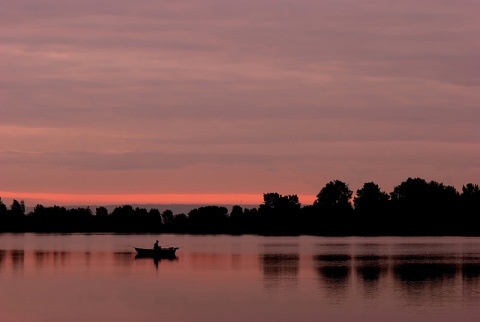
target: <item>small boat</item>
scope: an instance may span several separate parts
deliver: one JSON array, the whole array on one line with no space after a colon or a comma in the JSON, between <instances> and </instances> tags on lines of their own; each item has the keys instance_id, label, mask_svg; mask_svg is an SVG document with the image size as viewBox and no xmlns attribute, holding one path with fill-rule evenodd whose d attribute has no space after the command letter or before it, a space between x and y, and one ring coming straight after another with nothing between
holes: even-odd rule
<instances>
[{"instance_id":1,"label":"small boat","mask_svg":"<svg viewBox=\"0 0 480 322\"><path fill-rule=\"evenodd\" d=\"M137 253L137 256L140 257L162 258L175 258L176 256L175 254L177 249L180 249L177 247L159 247L158 249L148 248L142 248L134 247Z\"/></svg>"}]
</instances>

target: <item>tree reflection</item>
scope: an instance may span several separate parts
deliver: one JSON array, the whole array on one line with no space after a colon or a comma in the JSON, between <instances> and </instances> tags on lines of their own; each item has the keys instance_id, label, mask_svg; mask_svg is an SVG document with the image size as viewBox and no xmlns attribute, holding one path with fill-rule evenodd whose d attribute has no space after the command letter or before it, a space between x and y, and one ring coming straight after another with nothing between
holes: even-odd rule
<instances>
[{"instance_id":1,"label":"tree reflection","mask_svg":"<svg viewBox=\"0 0 480 322\"><path fill-rule=\"evenodd\" d=\"M465 280L469 281L478 282L480 279L480 263L471 262L469 263L463 263L461 268L462 272L462 278Z\"/></svg>"},{"instance_id":2,"label":"tree reflection","mask_svg":"<svg viewBox=\"0 0 480 322\"><path fill-rule=\"evenodd\" d=\"M346 297L348 293L349 279L351 271L350 264L352 257L346 254L321 254L313 257L314 263L321 282L325 284L324 288L328 294L328 296L335 300L342 300Z\"/></svg>"},{"instance_id":3,"label":"tree reflection","mask_svg":"<svg viewBox=\"0 0 480 322\"><path fill-rule=\"evenodd\" d=\"M4 250L0 250L0 268L2 267L5 259L6 253L6 251Z\"/></svg>"},{"instance_id":4,"label":"tree reflection","mask_svg":"<svg viewBox=\"0 0 480 322\"><path fill-rule=\"evenodd\" d=\"M361 256L356 256L355 258L357 278L359 283L363 285L364 289L364 294L370 296L375 295L378 290L378 286L379 280L381 276L386 276L388 272L388 257L384 256L370 255L363 255Z\"/></svg>"},{"instance_id":5,"label":"tree reflection","mask_svg":"<svg viewBox=\"0 0 480 322\"><path fill-rule=\"evenodd\" d=\"M67 264L68 258L70 254L69 252L61 251L54 251L53 254L54 265L56 266L60 264L61 266L65 266Z\"/></svg>"},{"instance_id":6,"label":"tree reflection","mask_svg":"<svg viewBox=\"0 0 480 322\"><path fill-rule=\"evenodd\" d=\"M416 287L420 287L426 284L434 285L454 278L456 271L456 264L448 263L401 263L395 265L393 270L396 279L408 286Z\"/></svg>"},{"instance_id":7,"label":"tree reflection","mask_svg":"<svg viewBox=\"0 0 480 322\"><path fill-rule=\"evenodd\" d=\"M395 283L404 294L407 301L413 303L420 301L425 301L435 303L441 303L445 301L452 301L454 297L458 296L456 284L456 276L459 266L458 259L447 255L422 255L418 256L412 255L395 257L393 263L393 274Z\"/></svg>"},{"instance_id":8,"label":"tree reflection","mask_svg":"<svg viewBox=\"0 0 480 322\"><path fill-rule=\"evenodd\" d=\"M463 288L462 286L463 293L463 297L469 302L473 302L477 303L480 299L480 263L478 262L478 258L473 261L470 259L466 259L470 262L465 262L461 265Z\"/></svg>"},{"instance_id":9,"label":"tree reflection","mask_svg":"<svg viewBox=\"0 0 480 322\"><path fill-rule=\"evenodd\" d=\"M11 254L12 263L14 271L19 271L23 270L24 264L24 251L22 250L13 250L12 249Z\"/></svg>"},{"instance_id":10,"label":"tree reflection","mask_svg":"<svg viewBox=\"0 0 480 322\"><path fill-rule=\"evenodd\" d=\"M42 267L44 264L45 258L47 254L46 252L42 251L35 251L34 253L35 263L37 267Z\"/></svg>"},{"instance_id":11,"label":"tree reflection","mask_svg":"<svg viewBox=\"0 0 480 322\"><path fill-rule=\"evenodd\" d=\"M124 266L131 266L133 263L134 258L132 257L132 253L130 252L116 252L112 255L114 255L114 260L115 264L121 265Z\"/></svg>"},{"instance_id":12,"label":"tree reflection","mask_svg":"<svg viewBox=\"0 0 480 322\"><path fill-rule=\"evenodd\" d=\"M296 286L298 276L300 259L298 254L264 254L260 256L260 260L263 271L263 276L266 288L275 289L284 287L289 288Z\"/></svg>"}]
</instances>

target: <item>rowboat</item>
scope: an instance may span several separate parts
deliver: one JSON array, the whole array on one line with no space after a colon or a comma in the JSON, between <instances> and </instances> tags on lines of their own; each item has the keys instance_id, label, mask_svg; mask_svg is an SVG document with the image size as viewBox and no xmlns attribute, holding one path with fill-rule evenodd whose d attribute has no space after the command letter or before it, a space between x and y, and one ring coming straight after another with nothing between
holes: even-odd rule
<instances>
[{"instance_id":1,"label":"rowboat","mask_svg":"<svg viewBox=\"0 0 480 322\"><path fill-rule=\"evenodd\" d=\"M149 248L142 248L134 247L137 253L137 256L140 257L162 258L175 258L176 256L175 254L177 249L180 249L177 247L162 247L157 249Z\"/></svg>"}]
</instances>

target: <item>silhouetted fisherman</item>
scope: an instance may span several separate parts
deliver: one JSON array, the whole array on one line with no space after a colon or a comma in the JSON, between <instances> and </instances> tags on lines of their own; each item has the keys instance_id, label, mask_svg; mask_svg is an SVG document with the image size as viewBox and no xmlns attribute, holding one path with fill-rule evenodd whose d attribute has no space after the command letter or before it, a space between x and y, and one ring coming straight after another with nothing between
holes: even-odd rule
<instances>
[{"instance_id":1,"label":"silhouetted fisherman","mask_svg":"<svg viewBox=\"0 0 480 322\"><path fill-rule=\"evenodd\" d=\"M157 239L155 243L154 244L154 248L153 246L154 250L154 251L158 251L162 248L158 245L159 241Z\"/></svg>"}]
</instances>

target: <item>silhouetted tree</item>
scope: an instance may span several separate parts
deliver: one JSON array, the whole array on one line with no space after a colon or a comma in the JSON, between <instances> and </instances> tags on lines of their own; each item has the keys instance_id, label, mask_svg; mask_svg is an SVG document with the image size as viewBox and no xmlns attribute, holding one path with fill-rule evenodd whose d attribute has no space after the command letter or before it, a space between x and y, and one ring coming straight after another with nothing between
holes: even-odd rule
<instances>
[{"instance_id":1,"label":"silhouetted tree","mask_svg":"<svg viewBox=\"0 0 480 322\"><path fill-rule=\"evenodd\" d=\"M9 217L9 212L6 205L3 202L1 198L0 199L0 232L7 231L9 231L9 225L10 225L9 221L10 221Z\"/></svg>"},{"instance_id":2,"label":"silhouetted tree","mask_svg":"<svg viewBox=\"0 0 480 322\"><path fill-rule=\"evenodd\" d=\"M173 218L172 227L173 225L173 232L178 233L184 233L188 232L189 227L188 226L188 216L183 213L182 213L175 215Z\"/></svg>"},{"instance_id":3,"label":"silhouetted tree","mask_svg":"<svg viewBox=\"0 0 480 322\"><path fill-rule=\"evenodd\" d=\"M230 213L230 218L240 217L243 216L243 209L242 207L238 205L234 205Z\"/></svg>"},{"instance_id":4,"label":"silhouetted tree","mask_svg":"<svg viewBox=\"0 0 480 322\"><path fill-rule=\"evenodd\" d=\"M373 235L386 234L389 228L386 224L388 225L387 216L389 196L386 192L382 191L378 185L372 182L369 182L364 184L362 188L357 190L354 200L355 212L355 226L357 234L368 235Z\"/></svg>"},{"instance_id":5,"label":"silhouetted tree","mask_svg":"<svg viewBox=\"0 0 480 322\"><path fill-rule=\"evenodd\" d=\"M350 202L353 192L349 188L347 184L343 182L338 180L328 182L325 187L317 194L317 198L314 202L314 206L320 207L326 210L347 211L351 210L352 206Z\"/></svg>"},{"instance_id":6,"label":"silhouetted tree","mask_svg":"<svg viewBox=\"0 0 480 322\"><path fill-rule=\"evenodd\" d=\"M245 223L243 210L242 206L234 205L230 213L229 220L229 231L235 234L239 234L243 232L245 229Z\"/></svg>"},{"instance_id":7,"label":"silhouetted tree","mask_svg":"<svg viewBox=\"0 0 480 322\"><path fill-rule=\"evenodd\" d=\"M0 216L3 215L5 215L6 214L8 209L7 210L7 206L3 203L1 196L0 198Z\"/></svg>"},{"instance_id":8,"label":"silhouetted tree","mask_svg":"<svg viewBox=\"0 0 480 322\"><path fill-rule=\"evenodd\" d=\"M10 209L11 213L15 216L24 216L25 214L25 204L23 200L22 199L19 203L18 201L14 199L10 207Z\"/></svg>"},{"instance_id":9,"label":"silhouetted tree","mask_svg":"<svg viewBox=\"0 0 480 322\"><path fill-rule=\"evenodd\" d=\"M106 217L108 216L108 212L107 208L103 207L97 207L96 210L96 217L98 218L102 217Z\"/></svg>"},{"instance_id":10,"label":"silhouetted tree","mask_svg":"<svg viewBox=\"0 0 480 322\"><path fill-rule=\"evenodd\" d=\"M399 230L398 234L404 234L407 232L412 235L436 235L455 234L459 227L454 227L453 223L450 219L454 212L459 205L459 196L454 187L444 185L434 181L427 183L424 179L418 178L409 178L398 186L396 186L391 194L392 208L397 217L396 226Z\"/></svg>"},{"instance_id":11,"label":"silhouetted tree","mask_svg":"<svg viewBox=\"0 0 480 322\"><path fill-rule=\"evenodd\" d=\"M463 228L462 230L468 235L480 235L480 189L478 185L470 183L466 185L462 186L461 202L461 206L459 219L461 220Z\"/></svg>"},{"instance_id":12,"label":"silhouetted tree","mask_svg":"<svg viewBox=\"0 0 480 322\"><path fill-rule=\"evenodd\" d=\"M299 199L297 195L286 195L284 196L280 194L276 193L264 193L263 196L264 202L259 208L260 210L264 209L289 210L296 210L300 209L301 205L299 202Z\"/></svg>"},{"instance_id":13,"label":"silhouetted tree","mask_svg":"<svg viewBox=\"0 0 480 322\"><path fill-rule=\"evenodd\" d=\"M4 223L5 228L10 231L17 232L24 231L26 227L25 226L25 205L22 199L20 202L14 199L10 207L9 211L7 211L6 217Z\"/></svg>"},{"instance_id":14,"label":"silhouetted tree","mask_svg":"<svg viewBox=\"0 0 480 322\"><path fill-rule=\"evenodd\" d=\"M243 228L242 233L249 234L260 234L259 223L259 213L257 208L244 208L243 211L242 222Z\"/></svg>"},{"instance_id":15,"label":"silhouetted tree","mask_svg":"<svg viewBox=\"0 0 480 322\"><path fill-rule=\"evenodd\" d=\"M94 225L93 229L94 231L105 232L109 231L111 228L109 227L110 221L110 217L107 208L103 207L97 207L95 212Z\"/></svg>"},{"instance_id":16,"label":"silhouetted tree","mask_svg":"<svg viewBox=\"0 0 480 322\"><path fill-rule=\"evenodd\" d=\"M480 215L480 189L478 185L470 183L466 185L462 186L462 190L461 199L464 205L465 209L465 211L471 212L477 215Z\"/></svg>"},{"instance_id":17,"label":"silhouetted tree","mask_svg":"<svg viewBox=\"0 0 480 322\"><path fill-rule=\"evenodd\" d=\"M112 211L111 215L111 221L112 227L114 231L121 232L130 232L135 231L136 227L135 222L135 211L131 205L125 205L121 207L117 207Z\"/></svg>"},{"instance_id":18,"label":"silhouetted tree","mask_svg":"<svg viewBox=\"0 0 480 322\"><path fill-rule=\"evenodd\" d=\"M161 213L156 209L134 208L129 205L116 207L110 215L105 207L96 208L94 217L90 208L45 207L38 203L31 212L25 215L25 205L23 201L14 200L9 208L0 200L0 232L87 232L94 231L117 232L135 232L214 233L295 235L299 234L328 235L455 235L469 235L480 236L480 189L478 185L470 183L462 187L461 196L454 188L435 181L428 182L420 178L409 178L393 189L389 196L373 182L365 183L362 188L357 190L354 200L355 209L352 208L351 200L352 194L347 184L338 180L328 182L320 191L313 205L301 206L297 195L281 195L277 193L264 193L264 203L257 208L245 209L237 205L232 207L230 215L225 207L209 206L193 209L187 216L184 214L174 215L170 209Z\"/></svg>"},{"instance_id":19,"label":"silhouetted tree","mask_svg":"<svg viewBox=\"0 0 480 322\"><path fill-rule=\"evenodd\" d=\"M317 195L317 199L314 201L313 208L307 208L310 213L306 213L311 219L312 213L310 212L315 212L317 217L314 223L316 225L317 233L324 235L350 235L352 232L352 213L353 209L350 200L353 193L349 188L347 184L339 180L335 180L327 183Z\"/></svg>"},{"instance_id":20,"label":"silhouetted tree","mask_svg":"<svg viewBox=\"0 0 480 322\"><path fill-rule=\"evenodd\" d=\"M220 233L225 232L227 219L228 209L224 207L214 206L206 206L191 210L188 215L188 219L191 232L196 233Z\"/></svg>"},{"instance_id":21,"label":"silhouetted tree","mask_svg":"<svg viewBox=\"0 0 480 322\"><path fill-rule=\"evenodd\" d=\"M150 227L150 231L153 232L157 232L161 231L162 221L161 212L157 209L153 208L148 212L147 219L147 226Z\"/></svg>"},{"instance_id":22,"label":"silhouetted tree","mask_svg":"<svg viewBox=\"0 0 480 322\"><path fill-rule=\"evenodd\" d=\"M34 207L34 210L29 217L30 222L33 231L40 232L68 232L72 223L72 217L69 216L69 211L64 207L54 205L53 207L45 207L39 204Z\"/></svg>"},{"instance_id":23,"label":"silhouetted tree","mask_svg":"<svg viewBox=\"0 0 480 322\"><path fill-rule=\"evenodd\" d=\"M93 214L90 207L82 208L84 207L75 208L69 209L68 214L63 218L63 227L61 227L62 231L71 232L86 232L91 231L92 227L93 219Z\"/></svg>"},{"instance_id":24,"label":"silhouetted tree","mask_svg":"<svg viewBox=\"0 0 480 322\"><path fill-rule=\"evenodd\" d=\"M262 233L267 234L281 235L290 234L298 234L299 217L298 216L301 206L297 195L283 195L276 193L266 193L263 195L264 203L259 206L260 224Z\"/></svg>"},{"instance_id":25,"label":"silhouetted tree","mask_svg":"<svg viewBox=\"0 0 480 322\"><path fill-rule=\"evenodd\" d=\"M355 210L364 213L375 212L379 210L384 210L389 199L389 195L385 192L381 190L379 186L373 182L369 182L364 184L362 188L357 190L356 195L354 201Z\"/></svg>"},{"instance_id":26,"label":"silhouetted tree","mask_svg":"<svg viewBox=\"0 0 480 322\"><path fill-rule=\"evenodd\" d=\"M171 226L173 222L174 216L172 211L168 209L161 214L161 216L163 225L165 230L168 231L171 229Z\"/></svg>"}]
</instances>

